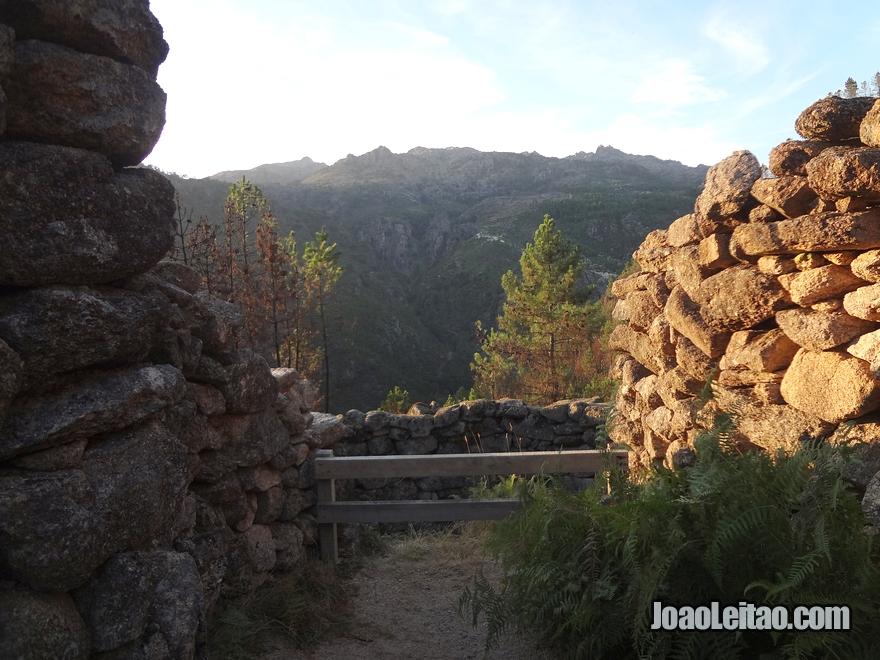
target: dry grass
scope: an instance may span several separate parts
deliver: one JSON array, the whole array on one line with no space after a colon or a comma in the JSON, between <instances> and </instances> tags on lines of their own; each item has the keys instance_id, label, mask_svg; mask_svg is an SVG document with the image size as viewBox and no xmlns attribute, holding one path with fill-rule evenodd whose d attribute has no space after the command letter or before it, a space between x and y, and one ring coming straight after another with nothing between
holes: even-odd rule
<instances>
[{"instance_id":1,"label":"dry grass","mask_svg":"<svg viewBox=\"0 0 880 660\"><path fill-rule=\"evenodd\" d=\"M486 557L485 542L489 533L491 522L476 521L454 523L439 529L418 529L413 526L405 533L385 535L383 539L385 548L384 555L387 559L401 559L411 561L428 561L439 564L465 561L482 562Z\"/></svg>"}]
</instances>

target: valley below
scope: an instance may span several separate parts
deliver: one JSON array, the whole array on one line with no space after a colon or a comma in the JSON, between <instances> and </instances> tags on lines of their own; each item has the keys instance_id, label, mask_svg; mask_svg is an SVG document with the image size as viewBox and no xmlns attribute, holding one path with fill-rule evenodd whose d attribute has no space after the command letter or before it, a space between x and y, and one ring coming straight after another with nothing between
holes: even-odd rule
<instances>
[{"instance_id":1,"label":"valley below","mask_svg":"<svg viewBox=\"0 0 880 660\"><path fill-rule=\"evenodd\" d=\"M416 148L399 155L381 147L361 156L349 156L330 166L308 160L265 165L246 171L223 172L202 180L169 175L183 205L196 219L204 215L217 225L223 222L223 204L230 184L244 177L259 186L270 203L281 237L293 231L301 245L323 227L341 252L342 276L328 303L328 330L330 338L331 412L374 409L395 384L409 391L413 401L445 400L448 395L473 383L469 365L479 347L474 328L477 319L487 327L493 325L503 299L501 277L508 269L518 273L520 254L546 213L553 217L565 237L581 246L596 298L604 292L609 279L617 277L647 233L692 210L707 170L600 146L595 153L579 153L559 160L534 153L487 153L465 148L434 149Z\"/></svg>"}]
</instances>

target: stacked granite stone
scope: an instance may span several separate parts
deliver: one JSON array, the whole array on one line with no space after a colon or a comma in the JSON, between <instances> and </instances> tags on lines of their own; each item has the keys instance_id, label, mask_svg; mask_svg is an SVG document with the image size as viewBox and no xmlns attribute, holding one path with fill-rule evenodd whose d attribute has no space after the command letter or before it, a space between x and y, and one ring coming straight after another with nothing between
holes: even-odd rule
<instances>
[{"instance_id":1,"label":"stacked granite stone","mask_svg":"<svg viewBox=\"0 0 880 660\"><path fill-rule=\"evenodd\" d=\"M204 638L204 619L220 593L234 595L255 587L274 569L294 568L313 535L314 519L304 512L315 500L309 453L340 438L343 425L331 416L310 415L315 391L292 370L273 370L245 346L243 317L234 307L199 291L200 275L183 265L160 262L173 242L174 189L163 176L148 169L125 169L140 162L154 146L164 123L165 95L154 80L168 49L147 0L0 0L0 343L0 657L193 658Z\"/></svg>"},{"instance_id":2,"label":"stacked granite stone","mask_svg":"<svg viewBox=\"0 0 880 660\"><path fill-rule=\"evenodd\" d=\"M569 449L595 449L596 432L606 413L607 405L592 399L564 400L542 407L526 405L522 400L506 399L496 401L480 399L442 407L435 404L415 404L405 416L383 411L362 412L353 409L339 417L345 427L344 435L333 448L336 456L416 455L495 452L550 451ZM361 479L339 484L340 499L365 500L422 499L426 500L468 497L473 480L465 477L431 477L414 479ZM568 478L573 486L583 485L583 477Z\"/></svg>"},{"instance_id":3,"label":"stacked granite stone","mask_svg":"<svg viewBox=\"0 0 880 660\"><path fill-rule=\"evenodd\" d=\"M696 396L712 376L716 408L736 409L739 440L746 446L791 450L805 437L829 437L846 421L849 434L870 441L880 441L880 422L872 412L880 408L880 160L880 103L877 99L828 97L809 107L796 121L796 131L805 139L781 143L770 153L771 178L762 177L762 168L751 152L737 152L710 169L693 213L678 219L666 230L652 231L634 255L642 270L612 285L618 300L613 317L627 323L616 328L610 344L621 352L612 374L623 382L616 401L617 415L612 437L633 447L644 464L671 456L694 439L700 406Z\"/></svg>"}]
</instances>

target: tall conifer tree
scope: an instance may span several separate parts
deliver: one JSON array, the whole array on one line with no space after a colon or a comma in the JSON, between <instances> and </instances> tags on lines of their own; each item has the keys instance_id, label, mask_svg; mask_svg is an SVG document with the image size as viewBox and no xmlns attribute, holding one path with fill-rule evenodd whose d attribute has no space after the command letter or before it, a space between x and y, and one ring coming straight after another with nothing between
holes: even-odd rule
<instances>
[{"instance_id":1,"label":"tall conifer tree","mask_svg":"<svg viewBox=\"0 0 880 660\"><path fill-rule=\"evenodd\" d=\"M527 245L520 259L521 277L509 271L502 277L502 286L507 297L497 327L486 332L478 323L482 354L476 354L472 366L478 391L492 398L515 396L533 403L548 403L569 396L577 396L583 384L582 357L589 353L591 336L596 315L594 306L587 301L590 289L582 285L585 266L579 247L564 239L550 216L545 216L534 237L534 242Z\"/></svg>"}]
</instances>

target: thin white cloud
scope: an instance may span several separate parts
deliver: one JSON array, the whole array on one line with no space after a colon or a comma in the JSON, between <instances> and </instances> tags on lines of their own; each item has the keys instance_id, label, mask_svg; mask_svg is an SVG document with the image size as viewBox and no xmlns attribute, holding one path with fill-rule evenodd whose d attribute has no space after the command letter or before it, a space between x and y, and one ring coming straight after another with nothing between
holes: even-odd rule
<instances>
[{"instance_id":1,"label":"thin white cloud","mask_svg":"<svg viewBox=\"0 0 880 660\"><path fill-rule=\"evenodd\" d=\"M681 106L716 101L724 98L725 94L722 90L714 89L707 84L705 78L695 73L690 62L678 57L661 61L641 82L636 88L630 100L637 103L649 103L658 106L658 110L672 110Z\"/></svg>"},{"instance_id":2,"label":"thin white cloud","mask_svg":"<svg viewBox=\"0 0 880 660\"><path fill-rule=\"evenodd\" d=\"M470 9L471 3L467 0L435 0L431 5L432 10L439 14L449 17L458 15Z\"/></svg>"},{"instance_id":3,"label":"thin white cloud","mask_svg":"<svg viewBox=\"0 0 880 660\"><path fill-rule=\"evenodd\" d=\"M772 60L769 49L765 46L753 27L747 23L738 24L728 12L723 11L712 16L706 24L703 31L704 35L724 48L733 59L734 67L740 70L747 75L752 75L766 68Z\"/></svg>"},{"instance_id":4,"label":"thin white cloud","mask_svg":"<svg viewBox=\"0 0 880 660\"><path fill-rule=\"evenodd\" d=\"M450 41L449 37L415 26L394 22L389 25L394 29L405 35L424 42L437 45L447 45Z\"/></svg>"}]
</instances>

